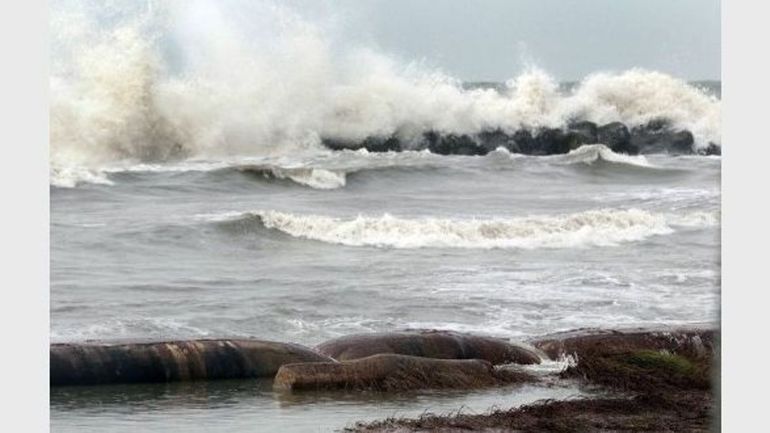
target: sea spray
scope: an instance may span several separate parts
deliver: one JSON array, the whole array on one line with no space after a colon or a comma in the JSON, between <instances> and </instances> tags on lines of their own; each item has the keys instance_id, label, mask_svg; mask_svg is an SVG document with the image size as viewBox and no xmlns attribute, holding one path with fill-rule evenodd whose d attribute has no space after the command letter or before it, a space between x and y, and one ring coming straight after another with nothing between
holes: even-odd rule
<instances>
[{"instance_id":1,"label":"sea spray","mask_svg":"<svg viewBox=\"0 0 770 433\"><path fill-rule=\"evenodd\" d=\"M140 6L132 2L112 2L108 13L72 6L71 2L55 2L51 15L53 62L51 81L51 170L75 165L93 168L121 160L160 162L191 157L220 158L238 156L289 155L317 150L321 138L360 140L370 136L397 136L409 143L428 130L451 134L470 134L497 128L510 132L523 128L562 127L576 118L600 123L619 121L633 127L657 119L666 119L676 128L692 131L697 148L720 142L720 100L685 82L659 72L637 69L621 72L591 74L569 91L561 89L556 80L543 71L532 67L508 81L501 89L467 88L456 78L418 64L403 64L371 48L342 46L322 20L311 20L286 7L264 0L239 9L214 1L199 0L188 2L155 2Z\"/></svg>"}]
</instances>

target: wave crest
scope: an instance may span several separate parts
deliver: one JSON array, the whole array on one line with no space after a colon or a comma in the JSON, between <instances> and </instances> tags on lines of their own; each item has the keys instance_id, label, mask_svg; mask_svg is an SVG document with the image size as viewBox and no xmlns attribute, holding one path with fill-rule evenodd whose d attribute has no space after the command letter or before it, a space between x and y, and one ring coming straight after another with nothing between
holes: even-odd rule
<instances>
[{"instance_id":1,"label":"wave crest","mask_svg":"<svg viewBox=\"0 0 770 433\"><path fill-rule=\"evenodd\" d=\"M314 189L336 189L346 186L346 172L330 170L318 168L296 167L281 167L266 165L244 165L238 167L238 171L250 172L263 175L267 178L285 179L290 180L298 184L310 187Z\"/></svg>"},{"instance_id":2,"label":"wave crest","mask_svg":"<svg viewBox=\"0 0 770 433\"><path fill-rule=\"evenodd\" d=\"M598 161L603 161L640 167L652 167L643 155L628 155L616 153L606 146L601 144L593 144L591 145L584 145L571 151L567 154L553 157L561 163L566 164L573 164L580 163L591 164Z\"/></svg>"},{"instance_id":3,"label":"wave crest","mask_svg":"<svg viewBox=\"0 0 770 433\"><path fill-rule=\"evenodd\" d=\"M107 176L104 172L96 170L90 170L86 168L78 166L52 166L50 171L49 182L51 186L62 188L73 188L84 183L88 183L102 185L112 185L114 184Z\"/></svg>"},{"instance_id":4,"label":"wave crest","mask_svg":"<svg viewBox=\"0 0 770 433\"><path fill-rule=\"evenodd\" d=\"M217 221L257 217L265 228L277 230L293 237L349 246L365 246L399 248L433 248L514 249L565 248L599 246L612 246L625 242L640 241L654 235L663 235L673 233L673 227L685 221L687 226L708 226L716 221L705 217L672 216L635 209L601 209L556 216L547 215L505 218L473 219L432 218L403 218L387 214L375 217L363 216L348 219L312 214L301 215L270 210L253 212L245 214L227 214L209 218Z\"/></svg>"}]
</instances>

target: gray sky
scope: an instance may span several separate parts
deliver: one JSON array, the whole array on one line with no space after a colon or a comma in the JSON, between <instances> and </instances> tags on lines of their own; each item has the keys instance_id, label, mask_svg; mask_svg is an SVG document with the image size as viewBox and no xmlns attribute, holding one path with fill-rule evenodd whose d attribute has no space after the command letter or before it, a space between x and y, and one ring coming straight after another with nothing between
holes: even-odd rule
<instances>
[{"instance_id":1,"label":"gray sky","mask_svg":"<svg viewBox=\"0 0 770 433\"><path fill-rule=\"evenodd\" d=\"M686 79L720 79L720 0L366 0L345 0L318 2L295 0L298 5L310 11L321 8L339 15L346 37L377 48L404 60L422 60L464 80L503 80L513 77L527 64L537 65L561 80L579 79L596 70L622 70L637 66L662 71Z\"/></svg>"}]
</instances>

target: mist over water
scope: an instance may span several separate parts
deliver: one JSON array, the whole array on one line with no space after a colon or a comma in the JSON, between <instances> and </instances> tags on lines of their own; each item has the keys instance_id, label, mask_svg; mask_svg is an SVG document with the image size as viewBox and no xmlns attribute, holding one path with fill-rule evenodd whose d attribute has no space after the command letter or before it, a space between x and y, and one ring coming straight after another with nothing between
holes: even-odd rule
<instances>
[{"instance_id":1,"label":"mist over water","mask_svg":"<svg viewBox=\"0 0 770 433\"><path fill-rule=\"evenodd\" d=\"M721 156L620 155L601 143L585 145L564 155L526 156L500 148L484 156L445 156L410 149L402 152L332 151L321 146L321 139L361 140L370 136L397 136L407 145L427 131L470 134L498 128L511 133L521 128L561 127L574 120L620 121L631 127L659 118L694 134L696 148L721 143L719 83L692 83L652 70L598 71L575 83L563 83L535 66L514 72L505 83L466 83L417 59L409 64L342 36L343 14L311 15L278 2L258 1L77 2L56 0L51 4L51 341L56 342L127 338L249 337L314 345L345 334L413 328L451 329L517 339L566 329L714 321L718 318ZM251 430L257 425L298 430L332 431L358 419L381 418L412 409L504 406L550 397L564 398L586 390L528 387L470 394L426 393L377 399L338 395L289 400L250 383L52 391L52 427L57 431L166 431Z\"/></svg>"}]
</instances>

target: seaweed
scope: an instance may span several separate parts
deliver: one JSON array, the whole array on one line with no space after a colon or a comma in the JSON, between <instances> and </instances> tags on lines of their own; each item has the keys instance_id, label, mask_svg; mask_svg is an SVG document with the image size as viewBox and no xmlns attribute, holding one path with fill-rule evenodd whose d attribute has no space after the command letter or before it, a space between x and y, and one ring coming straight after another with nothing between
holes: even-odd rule
<instances>
[{"instance_id":1,"label":"seaweed","mask_svg":"<svg viewBox=\"0 0 770 433\"><path fill-rule=\"evenodd\" d=\"M712 383L714 369L719 366L718 359L683 350L678 353L665 350L631 349L627 345L611 346L596 345L577 353L578 361L559 375L564 379L583 379L589 383L602 386L615 394L604 398L558 400L545 400L509 410L492 410L484 414L472 415L456 413L441 415L427 413L415 419L394 418L368 423L359 423L347 428L345 432L446 432L491 431L562 432L622 431L643 432L705 432L718 430L716 403Z\"/></svg>"}]
</instances>

